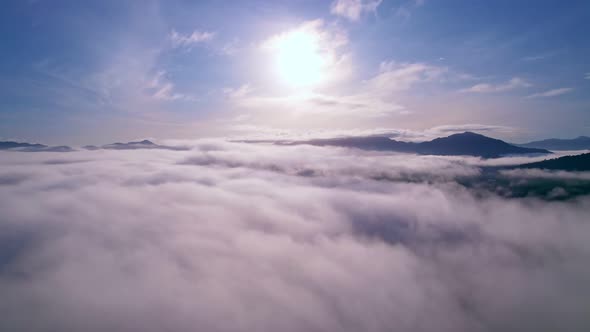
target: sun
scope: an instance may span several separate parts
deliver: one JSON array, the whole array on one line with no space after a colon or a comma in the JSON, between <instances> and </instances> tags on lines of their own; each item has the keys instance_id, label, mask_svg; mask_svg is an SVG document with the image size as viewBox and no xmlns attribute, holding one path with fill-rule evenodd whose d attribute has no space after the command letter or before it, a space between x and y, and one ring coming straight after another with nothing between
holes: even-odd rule
<instances>
[{"instance_id":1,"label":"sun","mask_svg":"<svg viewBox=\"0 0 590 332\"><path fill-rule=\"evenodd\" d=\"M329 64L329 56L322 51L320 37L312 31L300 30L294 30L278 36L272 40L271 47L274 51L274 55L275 69L280 79L287 84L298 87L309 87L317 85L326 79L326 68Z\"/></svg>"}]
</instances>

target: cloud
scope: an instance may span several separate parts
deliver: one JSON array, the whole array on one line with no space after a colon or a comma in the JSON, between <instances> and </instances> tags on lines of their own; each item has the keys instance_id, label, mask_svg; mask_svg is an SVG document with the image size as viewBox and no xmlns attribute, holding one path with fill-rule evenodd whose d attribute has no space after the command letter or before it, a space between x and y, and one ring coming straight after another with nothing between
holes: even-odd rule
<instances>
[{"instance_id":1,"label":"cloud","mask_svg":"<svg viewBox=\"0 0 590 332\"><path fill-rule=\"evenodd\" d=\"M454 71L446 67L433 65L426 63L402 63L394 61L383 61L373 76L363 81L355 82L346 81L340 82L349 88L335 89L320 87L311 91L297 91L280 96L275 93L267 93L259 87L247 94L230 98L231 102L240 109L247 109L263 115L258 117L249 117L251 124L268 126L270 118L274 117L279 111L282 115L282 119L289 117L294 120L290 122L307 120L303 117L296 117L300 114L314 115L314 120L316 124L324 120L333 127L335 121L351 121L378 119L394 116L406 116L414 112L399 101L405 92L420 86L456 81L463 81L472 77ZM237 89L226 89L226 94ZM338 93L334 90L340 90L345 92Z\"/></svg>"},{"instance_id":2,"label":"cloud","mask_svg":"<svg viewBox=\"0 0 590 332\"><path fill-rule=\"evenodd\" d=\"M411 17L411 13L410 10L403 6L401 6L395 10L395 15L402 18L407 19Z\"/></svg>"},{"instance_id":3,"label":"cloud","mask_svg":"<svg viewBox=\"0 0 590 332\"><path fill-rule=\"evenodd\" d=\"M527 61L535 61L542 60L546 59L551 58L559 54L562 51L556 50L554 51L552 51L538 54L527 56L522 58L522 60Z\"/></svg>"},{"instance_id":4,"label":"cloud","mask_svg":"<svg viewBox=\"0 0 590 332\"><path fill-rule=\"evenodd\" d=\"M252 93L252 89L244 90L243 86L236 89L226 89L225 91L230 100L237 106L241 108L263 113L264 121L268 113L280 110L286 115L306 114L316 116L315 121L320 116L326 116L375 118L395 114L404 114L409 112L406 108L392 101L384 100L380 95L375 95L372 91L368 92L361 91L357 94L351 95L335 95L309 92L293 94L282 96L269 96ZM247 120L251 121L253 119L249 116Z\"/></svg>"},{"instance_id":5,"label":"cloud","mask_svg":"<svg viewBox=\"0 0 590 332\"><path fill-rule=\"evenodd\" d=\"M175 87L173 83L166 79L166 71L159 71L148 83L145 90L151 97L157 100L167 101L180 100L188 100L192 98L184 94L178 93L174 91Z\"/></svg>"},{"instance_id":6,"label":"cloud","mask_svg":"<svg viewBox=\"0 0 590 332\"><path fill-rule=\"evenodd\" d=\"M452 134L466 132L466 131L482 133L482 134L487 135L495 136L499 134L508 134L518 132L518 128L511 127L505 126L494 125L480 124L458 124L456 125L447 125L437 126L424 131L424 135L425 133L429 139L433 139L438 137L447 136Z\"/></svg>"},{"instance_id":7,"label":"cloud","mask_svg":"<svg viewBox=\"0 0 590 332\"><path fill-rule=\"evenodd\" d=\"M586 79L590 80L590 72L588 73L586 73L584 77Z\"/></svg>"},{"instance_id":8,"label":"cloud","mask_svg":"<svg viewBox=\"0 0 590 332\"><path fill-rule=\"evenodd\" d=\"M415 0L408 4L404 4L400 5L396 10L395 8L395 15L404 19L408 19L410 18L412 14L412 10L416 8L416 7L420 7L424 5L426 1L422 0Z\"/></svg>"},{"instance_id":9,"label":"cloud","mask_svg":"<svg viewBox=\"0 0 590 332\"><path fill-rule=\"evenodd\" d=\"M172 30L169 35L169 38L172 43L174 47L189 47L196 44L206 42L212 40L215 36L215 32L201 31L195 30L190 34L184 35L180 33L179 34L176 30Z\"/></svg>"},{"instance_id":10,"label":"cloud","mask_svg":"<svg viewBox=\"0 0 590 332\"><path fill-rule=\"evenodd\" d=\"M538 169L517 169L513 170L505 170L501 171L502 175L514 178L521 179L525 178L544 179L576 180L586 181L590 181L590 172L575 172L557 171L553 171Z\"/></svg>"},{"instance_id":11,"label":"cloud","mask_svg":"<svg viewBox=\"0 0 590 332\"><path fill-rule=\"evenodd\" d=\"M572 89L574 88L557 88L559 89L554 89L543 92L531 94L525 98L533 99L536 98L541 98L552 97L561 95L566 94L574 90Z\"/></svg>"},{"instance_id":12,"label":"cloud","mask_svg":"<svg viewBox=\"0 0 590 332\"><path fill-rule=\"evenodd\" d=\"M223 92L231 99L238 99L243 98L251 94L252 90L252 88L250 84L244 84L237 88L225 88Z\"/></svg>"},{"instance_id":13,"label":"cloud","mask_svg":"<svg viewBox=\"0 0 590 332\"><path fill-rule=\"evenodd\" d=\"M394 61L381 62L379 69L379 73L374 77L367 81L368 85L380 93L388 94L394 91L406 90L410 88L414 85L420 83L432 82L443 78L444 74L449 73L449 68L436 66L423 63L398 63Z\"/></svg>"},{"instance_id":14,"label":"cloud","mask_svg":"<svg viewBox=\"0 0 590 332\"><path fill-rule=\"evenodd\" d=\"M528 61L535 61L545 59L547 56L543 54L544 55L525 56L527 57L522 58L523 60Z\"/></svg>"},{"instance_id":15,"label":"cloud","mask_svg":"<svg viewBox=\"0 0 590 332\"><path fill-rule=\"evenodd\" d=\"M505 83L499 84L493 84L483 83L477 84L469 88L461 90L461 92L480 93L494 93L508 91L523 88L531 87L533 85L523 79L518 77L515 77Z\"/></svg>"},{"instance_id":16,"label":"cloud","mask_svg":"<svg viewBox=\"0 0 590 332\"><path fill-rule=\"evenodd\" d=\"M38 70L52 76L54 80L49 82L48 89L52 90L51 97L59 109L70 110L69 114L76 114L81 112L93 118L107 116L111 119L125 117L129 114L134 114L133 124L136 128L144 126L146 121L153 121L155 114L161 112L169 106L161 101L194 100L193 96L187 93L181 93L160 63L159 58L164 50L155 46L151 47L140 47L135 43L128 43L132 46L121 49L114 48L100 63L97 67L89 67L82 71L76 71L49 61L38 64ZM94 126L90 132L94 132Z\"/></svg>"},{"instance_id":17,"label":"cloud","mask_svg":"<svg viewBox=\"0 0 590 332\"><path fill-rule=\"evenodd\" d=\"M262 42L262 48L273 49L285 39L294 34L305 34L310 35L314 42L316 42L320 52L331 53L337 49L348 44L348 37L345 30L338 28L338 26L325 24L324 20L318 19L314 20L306 21L293 28L278 34L272 36Z\"/></svg>"},{"instance_id":18,"label":"cloud","mask_svg":"<svg viewBox=\"0 0 590 332\"><path fill-rule=\"evenodd\" d=\"M46 163L57 155L2 153L0 196L0 316L0 329L9 331L132 331L254 331L519 331L587 330L590 325L585 309L590 305L590 289L586 281L590 275L587 212L590 208L588 196L565 202L548 202L530 198L509 199L464 188L457 182L463 177L478 174L479 170L462 161L469 159L355 152L345 149L302 146L292 147L195 140L192 151L141 150L121 151L81 151L60 155L61 160L86 160L82 163Z\"/></svg>"},{"instance_id":19,"label":"cloud","mask_svg":"<svg viewBox=\"0 0 590 332\"><path fill-rule=\"evenodd\" d=\"M395 94L412 88L417 85L446 80L452 73L445 67L440 67L422 63L399 63L391 61L381 63L377 74L364 82L358 87L356 93L347 95L316 95L310 100L318 107L322 107L326 110L331 110L335 112L347 111L352 114L361 115L367 117L381 117L393 115L405 115L412 112L395 100Z\"/></svg>"},{"instance_id":20,"label":"cloud","mask_svg":"<svg viewBox=\"0 0 590 332\"><path fill-rule=\"evenodd\" d=\"M346 18L352 21L358 21L364 13L375 13L377 7L381 4L382 0L337 0L331 3L330 10L332 14Z\"/></svg>"},{"instance_id":21,"label":"cloud","mask_svg":"<svg viewBox=\"0 0 590 332\"><path fill-rule=\"evenodd\" d=\"M238 88L239 89L226 89L228 96L233 103L241 108L264 113L264 115L277 110L282 110L284 116L300 114L314 115L316 120L318 116L359 117L369 118L374 117L379 117L407 112L404 107L394 102L386 101L372 95L367 94L345 95L333 95L317 93L305 93L288 95L279 97L256 95ZM247 118L251 123L252 117Z\"/></svg>"},{"instance_id":22,"label":"cloud","mask_svg":"<svg viewBox=\"0 0 590 332\"><path fill-rule=\"evenodd\" d=\"M227 42L219 49L219 53L228 56L232 56L239 52L241 48L240 42L238 39L234 39L228 42Z\"/></svg>"},{"instance_id":23,"label":"cloud","mask_svg":"<svg viewBox=\"0 0 590 332\"><path fill-rule=\"evenodd\" d=\"M325 24L322 19L306 21L293 28L274 35L261 42L261 50L271 55L275 66L275 74L285 80L293 80L293 76L297 76L297 72L292 71L294 67L307 73L298 79L309 84L313 86L324 85L341 80L350 73L350 55L343 49L349 43L347 32L335 24ZM302 62L296 56L305 58Z\"/></svg>"}]
</instances>

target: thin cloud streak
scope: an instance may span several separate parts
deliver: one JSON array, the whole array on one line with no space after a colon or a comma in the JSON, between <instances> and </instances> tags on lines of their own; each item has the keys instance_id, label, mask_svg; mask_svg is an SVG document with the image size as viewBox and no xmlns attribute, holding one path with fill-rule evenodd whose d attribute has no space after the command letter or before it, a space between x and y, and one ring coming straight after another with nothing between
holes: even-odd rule
<instances>
[{"instance_id":1,"label":"thin cloud streak","mask_svg":"<svg viewBox=\"0 0 590 332\"><path fill-rule=\"evenodd\" d=\"M172 30L169 35L169 39L170 39L174 47L187 47L191 46L195 44L206 42L211 40L215 37L215 33L206 31L201 31L195 30L190 34L184 35L180 33L179 34L176 30Z\"/></svg>"},{"instance_id":2,"label":"thin cloud streak","mask_svg":"<svg viewBox=\"0 0 590 332\"><path fill-rule=\"evenodd\" d=\"M508 91L523 88L531 87L533 85L520 77L515 77L505 83L499 84L480 83L466 89L460 90L461 92L476 93L495 93Z\"/></svg>"},{"instance_id":3,"label":"thin cloud streak","mask_svg":"<svg viewBox=\"0 0 590 332\"><path fill-rule=\"evenodd\" d=\"M554 89L543 92L537 93L532 94L526 97L528 99L543 98L559 96L565 94L569 93L574 90L572 89L574 88L557 88L559 89Z\"/></svg>"}]
</instances>

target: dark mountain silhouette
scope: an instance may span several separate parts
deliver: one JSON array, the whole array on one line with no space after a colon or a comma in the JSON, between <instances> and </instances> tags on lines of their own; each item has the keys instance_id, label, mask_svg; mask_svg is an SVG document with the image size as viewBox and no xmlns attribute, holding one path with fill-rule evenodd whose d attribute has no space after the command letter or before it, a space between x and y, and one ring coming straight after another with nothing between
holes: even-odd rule
<instances>
[{"instance_id":1,"label":"dark mountain silhouette","mask_svg":"<svg viewBox=\"0 0 590 332\"><path fill-rule=\"evenodd\" d=\"M535 168L551 170L578 171L590 171L590 152L585 154L578 155L572 156L568 156L531 163L519 165L518 168Z\"/></svg>"},{"instance_id":2,"label":"dark mountain silhouette","mask_svg":"<svg viewBox=\"0 0 590 332\"><path fill-rule=\"evenodd\" d=\"M590 137L584 136L580 136L573 139L549 139L531 142L523 144L518 144L518 146L532 148L540 148L550 150L583 150L590 149Z\"/></svg>"},{"instance_id":3,"label":"dark mountain silhouette","mask_svg":"<svg viewBox=\"0 0 590 332\"><path fill-rule=\"evenodd\" d=\"M370 150L391 151L413 153L429 155L460 155L477 156L487 158L497 158L505 155L518 154L547 154L551 152L543 149L518 147L497 139L492 138L471 132L465 132L420 143L398 141L382 136L354 137L323 139L319 139L307 141L291 143L289 144L308 144L320 146L337 146Z\"/></svg>"},{"instance_id":4,"label":"dark mountain silhouette","mask_svg":"<svg viewBox=\"0 0 590 332\"><path fill-rule=\"evenodd\" d=\"M168 146L156 144L148 140L144 140L140 141L135 141L124 143L115 143L104 145L100 147L95 146L91 145L83 147L88 150L108 149L113 150L124 150L147 149L156 149L179 150L187 150L187 148L182 147L178 147Z\"/></svg>"},{"instance_id":5,"label":"dark mountain silhouette","mask_svg":"<svg viewBox=\"0 0 590 332\"><path fill-rule=\"evenodd\" d=\"M23 152L67 152L74 151L73 149L67 146L49 146L41 144L33 144L24 142L4 141L0 141L0 150L16 151Z\"/></svg>"},{"instance_id":6,"label":"dark mountain silhouette","mask_svg":"<svg viewBox=\"0 0 590 332\"><path fill-rule=\"evenodd\" d=\"M27 148L47 148L48 146L41 144L22 143L18 142L10 141L3 141L1 142L0 143L0 150L14 149Z\"/></svg>"},{"instance_id":7,"label":"dark mountain silhouette","mask_svg":"<svg viewBox=\"0 0 590 332\"><path fill-rule=\"evenodd\" d=\"M123 150L132 149L150 149L157 148L160 146L148 140L144 140L142 141L135 141L124 143L116 143L108 144L101 147L104 149L125 149Z\"/></svg>"}]
</instances>

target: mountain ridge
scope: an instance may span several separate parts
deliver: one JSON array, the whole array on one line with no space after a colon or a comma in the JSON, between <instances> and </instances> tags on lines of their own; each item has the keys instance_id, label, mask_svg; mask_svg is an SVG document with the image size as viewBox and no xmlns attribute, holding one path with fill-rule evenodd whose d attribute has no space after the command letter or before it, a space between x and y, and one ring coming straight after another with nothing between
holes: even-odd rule
<instances>
[{"instance_id":1,"label":"mountain ridge","mask_svg":"<svg viewBox=\"0 0 590 332\"><path fill-rule=\"evenodd\" d=\"M126 143L122 143L118 142L99 146L89 145L83 147L87 150L97 150L101 149L114 150L125 150L148 149L162 149L180 151L189 149L182 147L169 146L157 144L149 140L146 139L141 141L131 141Z\"/></svg>"},{"instance_id":2,"label":"mountain ridge","mask_svg":"<svg viewBox=\"0 0 590 332\"><path fill-rule=\"evenodd\" d=\"M48 146L43 144L22 142L10 141L0 141L0 150L10 151L29 152L69 152L73 151L75 150L68 146Z\"/></svg>"},{"instance_id":3,"label":"mountain ridge","mask_svg":"<svg viewBox=\"0 0 590 332\"><path fill-rule=\"evenodd\" d=\"M530 142L521 144L514 144L521 147L534 148L540 148L550 150L583 150L590 149L590 137L586 136L579 136L572 139L563 139L553 138L535 141Z\"/></svg>"},{"instance_id":4,"label":"mountain ridge","mask_svg":"<svg viewBox=\"0 0 590 332\"><path fill-rule=\"evenodd\" d=\"M307 144L319 146L337 146L353 148L357 148L365 150L390 151L422 154L427 155L461 155L476 156L486 158L496 158L507 155L516 154L550 154L551 152L544 149L520 147L508 143L501 140L492 138L472 132L464 132L434 139L430 141L422 142L407 142L394 140L384 136L368 136L320 139L296 142L290 144Z\"/></svg>"}]
</instances>

